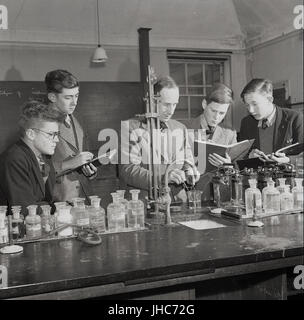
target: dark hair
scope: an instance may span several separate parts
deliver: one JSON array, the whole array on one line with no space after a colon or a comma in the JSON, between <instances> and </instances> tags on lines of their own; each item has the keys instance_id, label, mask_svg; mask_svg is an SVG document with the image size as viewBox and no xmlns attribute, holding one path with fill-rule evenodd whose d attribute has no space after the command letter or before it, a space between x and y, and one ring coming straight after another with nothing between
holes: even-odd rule
<instances>
[{"instance_id":1,"label":"dark hair","mask_svg":"<svg viewBox=\"0 0 304 320\"><path fill-rule=\"evenodd\" d=\"M252 79L245 87L241 93L241 95L240 95L244 102L244 98L245 94L253 93L254 92L258 92L263 94L272 95L273 93L273 86L272 81L271 81L267 79L263 79L255 78L257 79Z\"/></svg>"},{"instance_id":2,"label":"dark hair","mask_svg":"<svg viewBox=\"0 0 304 320\"><path fill-rule=\"evenodd\" d=\"M71 89L77 87L79 87L79 83L76 77L74 76L69 72L65 70L55 70L48 72L45 77L45 83L47 91L48 92L61 93L64 88Z\"/></svg>"},{"instance_id":3,"label":"dark hair","mask_svg":"<svg viewBox=\"0 0 304 320\"><path fill-rule=\"evenodd\" d=\"M32 101L26 102L22 108L21 115L19 121L19 125L21 130L21 134L24 135L25 131L33 126L33 122L38 121L44 121L62 123L66 117L65 114L58 110L50 107L40 101L36 101Z\"/></svg>"},{"instance_id":4,"label":"dark hair","mask_svg":"<svg viewBox=\"0 0 304 320\"><path fill-rule=\"evenodd\" d=\"M177 84L176 83L173 78L169 77L171 76L165 76L167 77L163 77L158 80L157 81L154 85L154 93L157 94L164 88L178 88Z\"/></svg>"},{"instance_id":5,"label":"dark hair","mask_svg":"<svg viewBox=\"0 0 304 320\"><path fill-rule=\"evenodd\" d=\"M217 83L212 87L210 93L208 94L206 99L207 103L208 104L212 102L215 102L221 104L231 104L233 101L233 91L227 86L221 83Z\"/></svg>"}]
</instances>

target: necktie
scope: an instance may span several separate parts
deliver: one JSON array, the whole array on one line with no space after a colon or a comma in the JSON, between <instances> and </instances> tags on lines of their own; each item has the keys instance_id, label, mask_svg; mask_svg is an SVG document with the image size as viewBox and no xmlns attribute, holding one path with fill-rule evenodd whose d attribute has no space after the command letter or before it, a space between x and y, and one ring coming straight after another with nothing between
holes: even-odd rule
<instances>
[{"instance_id":1,"label":"necktie","mask_svg":"<svg viewBox=\"0 0 304 320\"><path fill-rule=\"evenodd\" d=\"M206 134L209 135L213 135L214 131L215 131L215 127L209 126L208 124L208 129L206 130Z\"/></svg>"},{"instance_id":2,"label":"necktie","mask_svg":"<svg viewBox=\"0 0 304 320\"><path fill-rule=\"evenodd\" d=\"M38 155L39 163L40 171L42 175L43 179L44 178L48 177L50 171L50 167L45 161L42 155L40 155L39 157Z\"/></svg>"},{"instance_id":3,"label":"necktie","mask_svg":"<svg viewBox=\"0 0 304 320\"><path fill-rule=\"evenodd\" d=\"M262 122L262 128L265 129L269 126L268 125L267 119L263 119Z\"/></svg>"},{"instance_id":4,"label":"necktie","mask_svg":"<svg viewBox=\"0 0 304 320\"><path fill-rule=\"evenodd\" d=\"M67 115L66 119L64 121L65 126L68 128L72 127L71 126L71 121L69 115Z\"/></svg>"},{"instance_id":5,"label":"necktie","mask_svg":"<svg viewBox=\"0 0 304 320\"><path fill-rule=\"evenodd\" d=\"M167 124L165 122L161 121L160 122L160 127L161 131L162 131L168 128Z\"/></svg>"}]
</instances>

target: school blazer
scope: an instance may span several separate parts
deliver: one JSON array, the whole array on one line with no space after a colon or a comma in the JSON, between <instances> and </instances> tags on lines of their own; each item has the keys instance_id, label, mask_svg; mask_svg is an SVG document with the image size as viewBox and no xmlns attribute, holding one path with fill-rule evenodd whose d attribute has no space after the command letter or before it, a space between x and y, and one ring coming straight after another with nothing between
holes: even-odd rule
<instances>
[{"instance_id":1,"label":"school blazer","mask_svg":"<svg viewBox=\"0 0 304 320\"><path fill-rule=\"evenodd\" d=\"M75 130L77 135L79 148L78 149L73 136L73 131L66 127L64 123L60 124L60 134L59 141L56 147L55 152L52 158L56 174L57 175L62 172L62 162L67 159L71 158L80 152L84 151L88 151L88 138L79 122L73 114L72 117L75 126ZM71 201L72 198L77 197L85 197L91 195L91 188L88 179L82 174L76 173L78 172L75 172L56 178L56 182L54 188L54 196L61 201Z\"/></svg>"},{"instance_id":2,"label":"school blazer","mask_svg":"<svg viewBox=\"0 0 304 320\"><path fill-rule=\"evenodd\" d=\"M285 108L281 108L276 106L276 119L274 125L274 137L272 150L274 152L279 149L294 143L299 142L303 142L303 115L293 110ZM239 137L239 141L247 139L255 139L252 149L260 149L259 133L258 122L255 118L250 115L242 119Z\"/></svg>"},{"instance_id":3,"label":"school blazer","mask_svg":"<svg viewBox=\"0 0 304 320\"><path fill-rule=\"evenodd\" d=\"M18 205L23 206L22 210L23 214L28 212L24 209L29 205L36 204L50 204L54 201L52 192L55 181L55 171L50 158L45 159L46 163L50 166L49 176L45 184L40 170L39 165L35 155L31 149L20 139L0 156L0 204L8 206Z\"/></svg>"},{"instance_id":4,"label":"school blazer","mask_svg":"<svg viewBox=\"0 0 304 320\"><path fill-rule=\"evenodd\" d=\"M236 131L228 128L224 128L223 126L219 125L217 125L214 132L211 140L216 143L227 145L232 144L237 142L236 135ZM197 117L183 122L187 128L188 129L196 129L194 130L201 129L208 129L208 125L207 125L206 121L203 121L203 126L202 128L201 119L201 115Z\"/></svg>"}]
</instances>

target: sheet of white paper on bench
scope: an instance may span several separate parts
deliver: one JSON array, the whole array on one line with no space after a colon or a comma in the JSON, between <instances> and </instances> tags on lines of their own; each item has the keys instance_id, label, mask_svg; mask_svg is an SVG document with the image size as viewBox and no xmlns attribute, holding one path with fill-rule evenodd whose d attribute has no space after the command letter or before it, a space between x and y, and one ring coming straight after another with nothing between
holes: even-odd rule
<instances>
[{"instance_id":1,"label":"sheet of white paper on bench","mask_svg":"<svg viewBox=\"0 0 304 320\"><path fill-rule=\"evenodd\" d=\"M226 227L225 225L209 220L194 220L192 221L178 222L183 225L191 228L196 230L200 230L209 229Z\"/></svg>"}]
</instances>

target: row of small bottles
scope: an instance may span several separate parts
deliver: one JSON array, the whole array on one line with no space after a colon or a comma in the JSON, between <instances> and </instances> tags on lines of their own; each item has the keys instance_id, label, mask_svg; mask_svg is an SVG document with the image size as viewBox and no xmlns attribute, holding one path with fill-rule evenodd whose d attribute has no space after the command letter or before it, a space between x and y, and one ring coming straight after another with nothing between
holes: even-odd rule
<instances>
[{"instance_id":1,"label":"row of small bottles","mask_svg":"<svg viewBox=\"0 0 304 320\"><path fill-rule=\"evenodd\" d=\"M132 195L132 200L128 201L124 197L125 190L120 190L111 194L114 201L107 206L107 216L104 209L100 205L101 199L97 196L90 196L91 206L85 206L85 198L76 198L72 199L73 207L64 202L58 202L54 203L56 210L52 216L51 211L50 205L41 205L42 214L37 214L38 205L31 205L27 207L28 213L25 219L21 213L21 206L12 206L12 216L7 216L7 206L0 206L0 244L9 242L8 225L10 219L11 223L11 238L14 240L23 239L26 235L26 239L38 238L45 234L56 229L69 224L72 225L58 230L58 237L65 237L77 234L81 228L89 227L98 233L103 233L107 230L111 232L117 232L125 230L126 228L137 229L144 228L144 203L137 198L141 190L129 190Z\"/></svg>"},{"instance_id":2,"label":"row of small bottles","mask_svg":"<svg viewBox=\"0 0 304 320\"><path fill-rule=\"evenodd\" d=\"M261 214L264 210L264 214L269 214L278 213L283 211L298 210L303 210L303 188L302 184L303 180L302 178L295 178L294 180L296 185L290 190L290 185L285 184L286 178L278 178L279 186L275 187L275 183L270 177L267 181L267 186L263 188L262 193L257 187L257 179L248 179L250 187L245 190L245 197L246 215L251 216L254 214L252 213Z\"/></svg>"},{"instance_id":3,"label":"row of small bottles","mask_svg":"<svg viewBox=\"0 0 304 320\"><path fill-rule=\"evenodd\" d=\"M27 207L28 214L25 218L21 213L21 206L11 206L12 215L6 215L7 211L7 206L0 206L0 244L9 242L9 235L12 240L17 240L22 239L26 236L27 239L39 237L42 235L42 230L46 231L49 229L48 226L50 221L55 218L50 216L51 207L49 205L41 206L42 212L41 216L36 214L38 206L36 205L31 205ZM10 228L7 226L10 222ZM8 234L10 229L10 235Z\"/></svg>"},{"instance_id":4,"label":"row of small bottles","mask_svg":"<svg viewBox=\"0 0 304 320\"><path fill-rule=\"evenodd\" d=\"M100 206L100 198L97 196L90 196L91 207L87 207L85 204L84 198L76 198L72 199L73 207L69 206L64 202L55 202L56 210L55 214L57 222L57 227L66 224L73 224L82 228L89 227L98 233L102 233L106 231L113 232L123 231L127 228L132 229L139 229L144 228L144 203L137 198L141 190L129 190L133 198L129 201L124 198L125 190L117 190L117 192L111 193L113 200L114 201L107 206L107 212L106 214L105 209ZM77 233L80 229L76 227L70 227L64 229L57 234L60 236L69 236Z\"/></svg>"}]
</instances>

